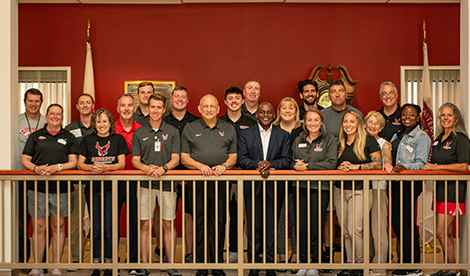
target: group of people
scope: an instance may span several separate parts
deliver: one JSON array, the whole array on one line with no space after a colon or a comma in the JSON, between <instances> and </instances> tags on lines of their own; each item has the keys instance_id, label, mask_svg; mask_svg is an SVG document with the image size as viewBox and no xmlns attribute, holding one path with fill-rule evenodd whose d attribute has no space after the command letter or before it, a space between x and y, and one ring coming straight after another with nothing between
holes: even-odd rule
<instances>
[{"instance_id":1,"label":"group of people","mask_svg":"<svg viewBox=\"0 0 470 276\"><path fill-rule=\"evenodd\" d=\"M161 260L174 262L176 246L176 230L173 223L180 198L185 198L184 206L186 262L202 262L223 262L227 214L230 219L228 258L230 262L237 262L237 197L235 184L222 181L158 181L168 170L183 169L199 170L204 175L222 175L228 169L257 170L263 179L269 179L271 169L316 170L384 170L389 173L407 170L467 170L470 160L470 143L459 108L450 102L439 107L437 135L434 144L420 126L421 107L414 104L398 105L398 88L391 82L381 83L379 94L384 107L378 111L372 111L364 118L361 112L346 103L346 88L341 80L331 81L328 94L332 106L324 108L318 104L319 92L317 82L307 79L298 83L302 107L291 97L283 98L276 110L270 102L259 102L261 87L259 82L253 79L246 82L243 90L237 87L227 88L224 98L228 113L218 118L220 107L216 96L208 94L200 99L198 107L201 119L186 110L189 99L188 90L182 86L175 87L170 96L172 110L165 115L166 97L155 93L152 82L141 82L138 87L139 106L135 106L133 96L122 94L117 103L118 120L107 109L99 109L93 113L95 99L89 94L80 94L76 105L81 118L66 127L62 127L62 106L55 104L49 105L45 117L39 113L43 95L36 88L26 91L24 101L27 112L19 115L19 155L24 168L40 175L50 175L62 170L77 169L99 173L107 170L136 169L157 180L149 181L118 181L118 206L120 211L124 202L129 205L129 262L150 262L149 238L152 224L158 234L162 231L163 240L152 254ZM244 198L248 243L247 254L248 262L274 262L277 253L281 262L286 260L286 217L290 217L292 253L289 261L303 263L324 261L330 254L329 209L335 208L343 234L347 262L363 263L363 198L364 182L352 180L334 181L332 191L329 181L244 181ZM81 262L79 212L77 191L84 191L92 220L93 262L112 262L112 185L110 181L53 182L26 181L28 214L33 218L33 254L37 262L42 262L46 243L46 198L49 205L54 261L59 262L65 244L65 217L72 215L72 256L74 262ZM392 203L392 227L403 248L401 256L403 263L420 262L419 234L413 221L411 205L421 193L422 185L419 181L383 181L372 181L371 192L371 230L374 248L373 262L387 263L388 254L387 216L390 196ZM444 248L448 263L455 262L454 245L450 229L458 211L461 216L465 211L466 181L437 181L436 200L433 206L437 216L437 236ZM422 270L394 270L393 275L422 276ZM317 269L300 269L291 271L300 276L317 276ZM338 276L361 276L362 270L343 269ZM151 273L148 269L131 269L128 274L146 276ZM459 274L457 270L437 272L435 276L453 276ZM29 276L43 276L42 268L29 271ZM168 276L181 275L176 269L168 269ZM203 269L197 271L197 276L206 276L210 271ZM62 275L60 269L51 269L52 276ZM212 275L225 275L224 270L212 270ZM140 257L137 244L137 233L140 228ZM248 276L258 276L259 270L251 269ZM276 270L267 269L267 276L276 276ZM372 274L385 275L385 270L372 270ZM29 250L19 255L29 260ZM92 276L100 276L100 270L94 269ZM140 205L140 227L136 211ZM73 200L68 203L67 192L71 193ZM112 270L105 270L104 276L112 275ZM330 205L330 192L334 199ZM391 195L386 190L391 185Z\"/></svg>"}]
</instances>

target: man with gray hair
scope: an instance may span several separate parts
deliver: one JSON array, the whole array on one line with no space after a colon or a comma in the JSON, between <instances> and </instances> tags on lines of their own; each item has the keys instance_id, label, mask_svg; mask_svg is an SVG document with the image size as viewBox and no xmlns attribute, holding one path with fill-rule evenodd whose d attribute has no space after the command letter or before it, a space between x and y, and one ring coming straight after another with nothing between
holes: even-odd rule
<instances>
[{"instance_id":1,"label":"man with gray hair","mask_svg":"<svg viewBox=\"0 0 470 276\"><path fill-rule=\"evenodd\" d=\"M398 91L396 86L393 82L389 81L384 81L380 86L379 94L382 102L384 106L377 112L381 113L385 120L385 126L379 134L379 136L389 141L390 141L393 136L401 127L401 106L397 103L398 97Z\"/></svg>"}]
</instances>

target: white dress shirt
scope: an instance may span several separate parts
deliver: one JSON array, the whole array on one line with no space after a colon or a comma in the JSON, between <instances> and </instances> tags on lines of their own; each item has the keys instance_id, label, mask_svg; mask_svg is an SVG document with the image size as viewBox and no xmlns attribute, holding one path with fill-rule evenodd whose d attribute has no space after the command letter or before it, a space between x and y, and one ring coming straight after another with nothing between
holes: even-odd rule
<instances>
[{"instance_id":1,"label":"white dress shirt","mask_svg":"<svg viewBox=\"0 0 470 276\"><path fill-rule=\"evenodd\" d=\"M272 131L272 123L271 126L267 129L269 130L264 130L260 124L258 122L259 130L260 128L260 133L261 141L263 149L263 160L266 160L267 156L268 148Z\"/></svg>"}]
</instances>

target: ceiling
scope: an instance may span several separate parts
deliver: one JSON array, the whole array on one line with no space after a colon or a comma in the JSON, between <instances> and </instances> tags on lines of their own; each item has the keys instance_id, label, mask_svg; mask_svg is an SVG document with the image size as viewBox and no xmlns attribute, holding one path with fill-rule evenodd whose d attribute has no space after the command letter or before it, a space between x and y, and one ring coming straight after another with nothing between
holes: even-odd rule
<instances>
[{"instance_id":1,"label":"ceiling","mask_svg":"<svg viewBox=\"0 0 470 276\"><path fill-rule=\"evenodd\" d=\"M18 3L28 3L51 4L63 3L74 4L146 4L173 4L196 3L278 3L276 2L283 3L460 3L460 0L18 0Z\"/></svg>"}]
</instances>

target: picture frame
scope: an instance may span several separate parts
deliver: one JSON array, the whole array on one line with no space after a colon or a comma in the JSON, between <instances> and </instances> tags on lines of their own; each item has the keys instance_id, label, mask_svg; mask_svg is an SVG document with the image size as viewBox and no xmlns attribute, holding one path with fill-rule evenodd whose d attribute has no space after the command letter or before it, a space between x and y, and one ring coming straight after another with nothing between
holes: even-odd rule
<instances>
[{"instance_id":1,"label":"picture frame","mask_svg":"<svg viewBox=\"0 0 470 276\"><path fill-rule=\"evenodd\" d=\"M166 97L167 99L165 106L166 112L164 113L169 113L171 108L171 105L170 96L175 86L175 81L158 81L144 80L152 83L154 88L155 93L160 94ZM131 95L134 99L136 107L137 106L139 105L138 93L137 88L139 84L144 81L125 81L124 88L124 92Z\"/></svg>"}]
</instances>

